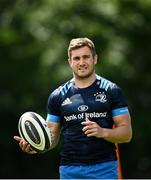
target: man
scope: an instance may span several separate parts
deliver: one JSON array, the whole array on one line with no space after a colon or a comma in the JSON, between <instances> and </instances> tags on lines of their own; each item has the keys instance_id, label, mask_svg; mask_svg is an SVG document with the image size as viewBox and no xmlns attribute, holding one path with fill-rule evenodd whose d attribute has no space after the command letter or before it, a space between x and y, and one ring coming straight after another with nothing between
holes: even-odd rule
<instances>
[{"instance_id":1,"label":"man","mask_svg":"<svg viewBox=\"0 0 151 180\"><path fill-rule=\"evenodd\" d=\"M48 125L51 131L53 140L53 147L55 147L59 139L60 131L62 132L63 140L63 146L61 152L60 175L61 179L118 179L117 167L116 148L115 143L125 143L130 141L132 136L131 120L126 101L120 88L114 83L100 76L95 73L95 66L97 63L97 56L94 44L89 38L77 38L71 40L68 50L68 61L73 73L73 78L52 92L48 99L48 103L47 107L48 111L47 118ZM36 153L30 147L30 145L21 138L17 136L13 137L18 141L22 150L30 154Z\"/></svg>"}]
</instances>

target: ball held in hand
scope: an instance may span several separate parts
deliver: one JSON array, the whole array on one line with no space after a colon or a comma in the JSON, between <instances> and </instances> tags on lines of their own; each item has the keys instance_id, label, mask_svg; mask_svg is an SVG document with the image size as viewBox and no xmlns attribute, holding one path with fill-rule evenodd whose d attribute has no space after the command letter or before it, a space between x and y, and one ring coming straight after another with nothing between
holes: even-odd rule
<instances>
[{"instance_id":1,"label":"ball held in hand","mask_svg":"<svg viewBox=\"0 0 151 180\"><path fill-rule=\"evenodd\" d=\"M31 148L37 152L41 153L45 152L49 150L52 144L51 133L49 128L47 125L46 121L38 114L34 112L25 112L20 118L18 124L18 128L20 136L26 141L30 144Z\"/></svg>"}]
</instances>

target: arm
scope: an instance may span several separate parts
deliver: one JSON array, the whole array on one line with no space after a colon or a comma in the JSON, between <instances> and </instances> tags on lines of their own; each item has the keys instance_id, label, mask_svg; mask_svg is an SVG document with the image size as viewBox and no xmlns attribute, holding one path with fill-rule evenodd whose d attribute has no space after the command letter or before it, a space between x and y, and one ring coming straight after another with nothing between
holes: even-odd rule
<instances>
[{"instance_id":1,"label":"arm","mask_svg":"<svg viewBox=\"0 0 151 180\"><path fill-rule=\"evenodd\" d=\"M47 121L48 127L50 128L50 132L52 137L52 144L50 149L54 148L58 143L60 135L60 123L53 122L49 121Z\"/></svg>"},{"instance_id":2,"label":"arm","mask_svg":"<svg viewBox=\"0 0 151 180\"><path fill-rule=\"evenodd\" d=\"M126 115L120 115L113 117L114 124L114 128L112 129L105 129L104 127L104 130L103 135L105 140L115 143L125 143L130 142L131 138L132 138L132 134L131 119L129 114L124 114Z\"/></svg>"},{"instance_id":3,"label":"arm","mask_svg":"<svg viewBox=\"0 0 151 180\"><path fill-rule=\"evenodd\" d=\"M123 115L114 116L113 118L114 124L115 125L113 129L104 128L100 127L97 123L89 120L88 119L84 122L81 123L84 125L86 126L83 129L84 133L89 137L94 136L98 138L103 138L108 141L114 143L125 143L130 141L132 137L132 133L131 122L130 115L128 114L125 114Z\"/></svg>"}]
</instances>

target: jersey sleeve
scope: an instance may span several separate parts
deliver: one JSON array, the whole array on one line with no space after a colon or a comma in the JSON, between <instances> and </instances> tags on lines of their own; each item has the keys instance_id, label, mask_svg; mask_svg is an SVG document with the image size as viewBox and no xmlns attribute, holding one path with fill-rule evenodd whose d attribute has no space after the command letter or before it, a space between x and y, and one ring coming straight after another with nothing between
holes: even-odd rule
<instances>
[{"instance_id":1,"label":"jersey sleeve","mask_svg":"<svg viewBox=\"0 0 151 180\"><path fill-rule=\"evenodd\" d=\"M59 104L60 100L59 93L58 89L56 90L50 94L49 99L48 97L47 108L47 121L49 121L59 123L61 121L60 114L60 106Z\"/></svg>"},{"instance_id":2,"label":"jersey sleeve","mask_svg":"<svg viewBox=\"0 0 151 180\"><path fill-rule=\"evenodd\" d=\"M112 113L112 117L125 114L129 114L128 106L127 101L121 88L119 87L115 84L114 84L110 90L111 94L111 99Z\"/></svg>"}]
</instances>

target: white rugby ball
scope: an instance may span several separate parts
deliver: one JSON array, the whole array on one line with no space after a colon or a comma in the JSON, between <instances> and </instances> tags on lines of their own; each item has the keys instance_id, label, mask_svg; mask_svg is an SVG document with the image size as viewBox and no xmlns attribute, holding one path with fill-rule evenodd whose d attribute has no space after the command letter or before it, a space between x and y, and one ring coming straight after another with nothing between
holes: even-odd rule
<instances>
[{"instance_id":1,"label":"white rugby ball","mask_svg":"<svg viewBox=\"0 0 151 180\"><path fill-rule=\"evenodd\" d=\"M20 118L18 123L18 127L19 133L22 138L29 143L33 150L34 150L37 152L41 153L45 152L49 150L52 144L51 137L51 133L49 128L47 125L46 121L38 114L34 112L25 112Z\"/></svg>"}]
</instances>

